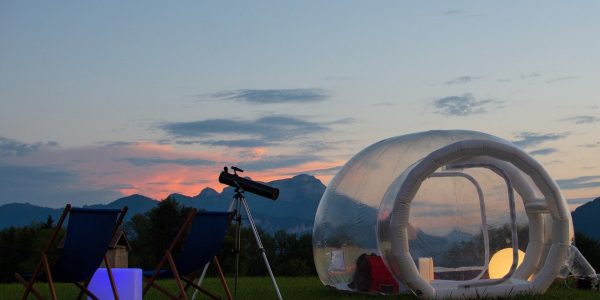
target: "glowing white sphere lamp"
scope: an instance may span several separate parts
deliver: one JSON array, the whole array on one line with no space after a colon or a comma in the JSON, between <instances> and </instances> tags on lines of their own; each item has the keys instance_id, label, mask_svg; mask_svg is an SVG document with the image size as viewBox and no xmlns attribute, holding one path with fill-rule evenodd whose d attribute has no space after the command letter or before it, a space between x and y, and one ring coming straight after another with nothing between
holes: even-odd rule
<instances>
[{"instance_id":1,"label":"glowing white sphere lamp","mask_svg":"<svg viewBox=\"0 0 600 300\"><path fill-rule=\"evenodd\" d=\"M502 278L509 273L511 266L513 262L513 248L504 248L494 254L489 261L488 272L490 279L498 279ZM518 250L518 259L517 266L520 266L523 261L525 254L522 250Z\"/></svg>"}]
</instances>

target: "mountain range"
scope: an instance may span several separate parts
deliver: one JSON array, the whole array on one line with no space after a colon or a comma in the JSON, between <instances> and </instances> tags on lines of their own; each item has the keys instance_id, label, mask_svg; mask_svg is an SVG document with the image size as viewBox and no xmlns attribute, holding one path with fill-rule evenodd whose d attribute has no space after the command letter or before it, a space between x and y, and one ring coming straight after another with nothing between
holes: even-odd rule
<instances>
[{"instance_id":1,"label":"mountain range","mask_svg":"<svg viewBox=\"0 0 600 300\"><path fill-rule=\"evenodd\" d=\"M289 232L306 232L312 229L315 213L322 195L326 187L322 182L313 176L301 174L291 178L272 181L266 184L280 189L279 199L274 201L249 193L245 193L246 200L257 226L269 232L280 230L285 230ZM0 206L0 229L12 226L25 226L33 222L44 222L50 214L55 220L59 218L62 208L50 208L38 206L27 203L11 203ZM234 188L227 187L220 193L210 188L205 188L197 196L188 196L176 193L169 195L184 206L213 211L224 211L228 210L232 202L234 194ZM126 218L127 221L136 214L144 213L157 205L158 201L142 195L136 194L121 198L107 204L99 204L87 206L93 208L121 208L125 206L129 208Z\"/></svg>"},{"instance_id":2,"label":"mountain range","mask_svg":"<svg viewBox=\"0 0 600 300\"><path fill-rule=\"evenodd\" d=\"M312 230L316 211L326 187L322 182L313 176L302 174L290 178L272 181L266 184L280 190L279 198L274 201L249 193L244 193L257 226L268 232L274 232L278 230L285 230L291 233L300 233ZM38 206L27 203L11 203L0 206L0 229L12 226L25 226L34 221L44 222L50 214L56 221L63 208L56 209ZM232 202L234 191L230 186L219 192L210 188L203 189L198 195L190 196L175 193L170 195L183 205L213 211L224 211L228 210ZM600 197L577 208L572 213L575 230L600 241L600 208ZM127 220L139 213L144 213L157 205L158 201L142 195L136 194L121 198L107 204L90 205L86 207L101 208L120 208L124 206L128 206ZM361 205L347 198L344 205L346 213L359 209L356 205ZM331 213L345 213L339 211ZM371 213L376 214L376 210Z\"/></svg>"}]
</instances>

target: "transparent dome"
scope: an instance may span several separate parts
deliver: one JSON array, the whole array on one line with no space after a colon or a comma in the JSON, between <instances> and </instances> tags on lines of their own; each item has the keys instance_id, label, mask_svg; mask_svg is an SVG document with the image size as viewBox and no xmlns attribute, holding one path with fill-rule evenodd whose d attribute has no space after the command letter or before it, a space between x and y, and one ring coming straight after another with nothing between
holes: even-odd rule
<instances>
[{"instance_id":1,"label":"transparent dome","mask_svg":"<svg viewBox=\"0 0 600 300\"><path fill-rule=\"evenodd\" d=\"M518 187L513 196L511 184L503 172L508 163L492 157L480 156L462 160L458 159L435 170L421 183L411 202L408 220L408 244L411 259L418 265L419 258L431 259L435 267L433 277L439 279L463 281L489 278L487 272L490 256L502 248L516 247L525 251L528 241L528 219L525 215L525 202ZM400 189L405 184L406 176L416 164L435 151L457 142L469 140L490 141L516 147L509 142L491 135L473 131L453 130L449 131L430 131L389 138L373 144L360 152L347 162L329 184L321 200L316 214L313 232L314 259L318 274L323 284L342 290L357 290L353 283L357 258L364 253L382 256L389 268L391 240L395 233L389 231L390 215ZM525 184L530 186L527 192L527 199L544 198L529 175L513 167Z\"/></svg>"}]
</instances>

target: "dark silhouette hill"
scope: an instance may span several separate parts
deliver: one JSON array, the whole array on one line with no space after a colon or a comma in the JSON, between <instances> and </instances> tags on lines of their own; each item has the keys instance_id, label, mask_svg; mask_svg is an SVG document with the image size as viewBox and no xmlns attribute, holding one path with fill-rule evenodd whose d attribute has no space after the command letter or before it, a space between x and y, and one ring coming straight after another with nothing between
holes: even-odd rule
<instances>
[{"instance_id":1,"label":"dark silhouette hill","mask_svg":"<svg viewBox=\"0 0 600 300\"><path fill-rule=\"evenodd\" d=\"M580 206L572 212L572 215L575 231L583 234L600 242L600 197L599 197L591 201Z\"/></svg>"},{"instance_id":2,"label":"dark silhouette hill","mask_svg":"<svg viewBox=\"0 0 600 300\"><path fill-rule=\"evenodd\" d=\"M136 194L121 198L107 204L101 204L86 206L84 207L97 208L110 208L119 209L125 206L129 208L126 216L128 220L136 214L140 213L144 213L152 208L157 205L158 201L157 201L145 196Z\"/></svg>"},{"instance_id":3,"label":"dark silhouette hill","mask_svg":"<svg viewBox=\"0 0 600 300\"><path fill-rule=\"evenodd\" d=\"M16 227L29 225L33 222L45 222L50 214L56 222L64 208L50 208L38 206L27 203L11 203L0 206L0 229L12 226ZM127 220L137 213L143 213L154 207L158 202L150 198L137 194L121 198L107 204L97 204L84 207L97 208L112 208L119 209L127 205L128 209Z\"/></svg>"},{"instance_id":4,"label":"dark silhouette hill","mask_svg":"<svg viewBox=\"0 0 600 300\"><path fill-rule=\"evenodd\" d=\"M38 206L27 203L10 203L0 206L0 229L12 226L19 227L28 225L35 221L39 222L43 222L47 220L48 215L51 215L56 221L63 209L56 209Z\"/></svg>"}]
</instances>

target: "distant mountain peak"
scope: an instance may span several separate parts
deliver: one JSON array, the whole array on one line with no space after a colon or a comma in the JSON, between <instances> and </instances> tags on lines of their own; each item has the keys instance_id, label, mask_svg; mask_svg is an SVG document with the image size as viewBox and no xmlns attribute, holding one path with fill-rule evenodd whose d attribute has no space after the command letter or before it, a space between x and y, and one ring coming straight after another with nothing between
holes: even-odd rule
<instances>
[{"instance_id":1,"label":"distant mountain peak","mask_svg":"<svg viewBox=\"0 0 600 300\"><path fill-rule=\"evenodd\" d=\"M165 199L167 199L171 198L175 199L179 201L180 198L192 198L192 197L185 195L184 195L180 193L172 193L168 195Z\"/></svg>"},{"instance_id":2,"label":"distant mountain peak","mask_svg":"<svg viewBox=\"0 0 600 300\"><path fill-rule=\"evenodd\" d=\"M146 196L143 196L145 195L134 193L136 194L132 194L128 196L122 198L136 198L140 197L145 198L150 198Z\"/></svg>"},{"instance_id":3,"label":"distant mountain peak","mask_svg":"<svg viewBox=\"0 0 600 300\"><path fill-rule=\"evenodd\" d=\"M312 175L304 174L300 174L294 176L290 178L275 180L268 183L269 185L288 184L299 185L310 187L321 188L325 189L325 186L319 179Z\"/></svg>"},{"instance_id":4,"label":"distant mountain peak","mask_svg":"<svg viewBox=\"0 0 600 300\"><path fill-rule=\"evenodd\" d=\"M200 193L194 197L197 198L201 198L199 197L206 198L218 197L219 193L215 190L209 187L205 187L207 188L202 189Z\"/></svg>"},{"instance_id":5,"label":"distant mountain peak","mask_svg":"<svg viewBox=\"0 0 600 300\"><path fill-rule=\"evenodd\" d=\"M1 205L0 206L1 207L17 207L21 206L34 207L39 207L41 206L34 205L28 202L22 203L18 203L12 202L14 203L9 203Z\"/></svg>"},{"instance_id":6,"label":"distant mountain peak","mask_svg":"<svg viewBox=\"0 0 600 300\"><path fill-rule=\"evenodd\" d=\"M41 206L42 205L33 204L29 202L20 203L12 202L14 203L9 203L1 205L0 204L0 208L9 209L7 208L14 209L12 208L21 209L26 209L30 210L43 209L60 210L62 211L65 207L66 203L63 205L56 208Z\"/></svg>"},{"instance_id":7,"label":"distant mountain peak","mask_svg":"<svg viewBox=\"0 0 600 300\"><path fill-rule=\"evenodd\" d=\"M109 203L108 205L113 205L123 203L142 202L152 201L156 201L156 200L140 194L131 194L133 195L126 196Z\"/></svg>"},{"instance_id":8,"label":"distant mountain peak","mask_svg":"<svg viewBox=\"0 0 600 300\"><path fill-rule=\"evenodd\" d=\"M316 179L317 178L312 175L308 175L310 174L301 173L303 174L299 174L292 177L292 179L305 178L312 178Z\"/></svg>"},{"instance_id":9,"label":"distant mountain peak","mask_svg":"<svg viewBox=\"0 0 600 300\"><path fill-rule=\"evenodd\" d=\"M598 197L593 200L586 203L576 208L574 211L575 212L579 210L581 211L583 210L595 208L597 209L600 208L600 197Z\"/></svg>"},{"instance_id":10,"label":"distant mountain peak","mask_svg":"<svg viewBox=\"0 0 600 300\"><path fill-rule=\"evenodd\" d=\"M313 181L322 183L319 179L312 175L306 174L299 174L292 177L291 180L308 181Z\"/></svg>"},{"instance_id":11,"label":"distant mountain peak","mask_svg":"<svg viewBox=\"0 0 600 300\"><path fill-rule=\"evenodd\" d=\"M575 231L585 234L585 235L598 241L600 241L600 221L597 216L600 215L600 197L595 199L576 208L571 214L572 214L573 223Z\"/></svg>"}]
</instances>

